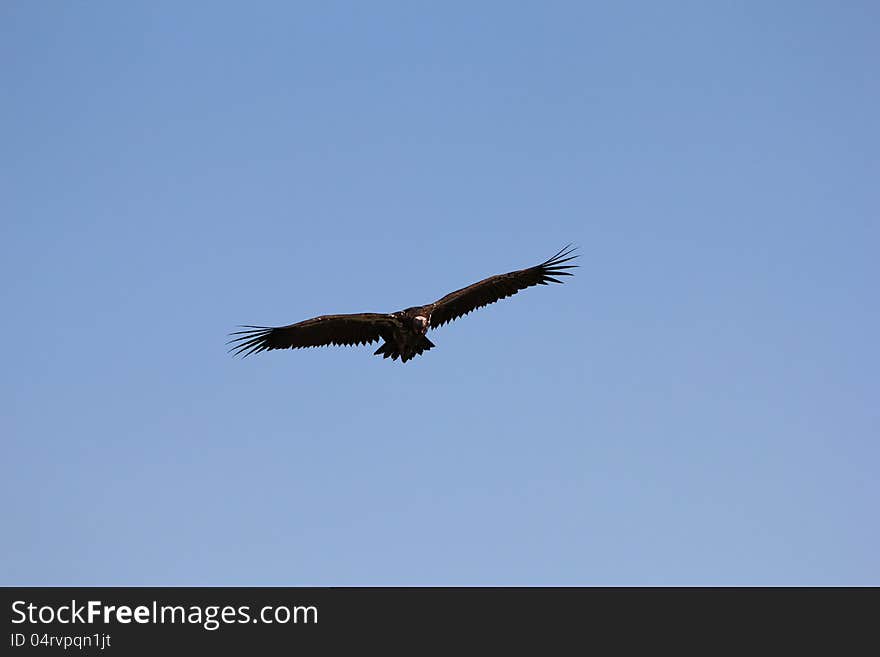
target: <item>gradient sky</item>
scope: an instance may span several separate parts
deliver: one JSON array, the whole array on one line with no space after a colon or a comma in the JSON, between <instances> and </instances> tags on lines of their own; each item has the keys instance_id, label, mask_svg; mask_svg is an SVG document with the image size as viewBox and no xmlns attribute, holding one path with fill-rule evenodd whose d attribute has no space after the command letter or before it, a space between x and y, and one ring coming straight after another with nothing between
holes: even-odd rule
<instances>
[{"instance_id":1,"label":"gradient sky","mask_svg":"<svg viewBox=\"0 0 880 657\"><path fill-rule=\"evenodd\" d=\"M880 11L876 2L258 2L19 2L0 3L0 261L4 355L0 378L2 445L0 583L32 585L255 585L880 584L880 345L880 78ZM537 264L570 241L580 245L580 270L566 285L530 289L428 335L438 348L405 365L376 358L367 347L273 352L240 361L226 354L226 334L239 324L282 325L324 313L393 310L430 301L488 275Z\"/></svg>"}]
</instances>

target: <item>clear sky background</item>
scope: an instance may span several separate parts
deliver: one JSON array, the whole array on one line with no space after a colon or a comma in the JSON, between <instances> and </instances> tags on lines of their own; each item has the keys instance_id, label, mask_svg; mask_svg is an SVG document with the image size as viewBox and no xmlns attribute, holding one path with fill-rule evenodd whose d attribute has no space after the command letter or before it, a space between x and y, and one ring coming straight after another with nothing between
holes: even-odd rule
<instances>
[{"instance_id":1,"label":"clear sky background","mask_svg":"<svg viewBox=\"0 0 880 657\"><path fill-rule=\"evenodd\" d=\"M2 293L0 583L37 585L880 584L880 345L880 79L880 10L876 2L239 2L11 2L0 3L0 266ZM377 346L273 352L240 361L226 354L226 334L238 324L282 325L324 313L393 310L428 302L488 275L536 264L570 241L579 244L581 269L563 286L532 288L429 334L438 348L404 365L370 355Z\"/></svg>"}]
</instances>

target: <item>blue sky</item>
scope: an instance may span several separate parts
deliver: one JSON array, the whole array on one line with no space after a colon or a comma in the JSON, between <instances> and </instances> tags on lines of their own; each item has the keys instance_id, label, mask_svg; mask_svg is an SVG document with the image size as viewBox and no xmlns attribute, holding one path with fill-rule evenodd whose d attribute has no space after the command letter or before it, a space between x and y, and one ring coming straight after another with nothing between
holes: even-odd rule
<instances>
[{"instance_id":1,"label":"blue sky","mask_svg":"<svg viewBox=\"0 0 880 657\"><path fill-rule=\"evenodd\" d=\"M0 583L42 585L879 584L880 336L880 165L877 3L757 2L3 3L0 7L0 216L4 360L0 376L3 456ZM488 275L536 264L572 240L580 246L580 268L567 285L527 290L428 335L438 348L405 365L376 358L367 347L274 352L238 361L225 353L226 333L239 324L282 325L324 313L393 310L430 301Z\"/></svg>"}]
</instances>

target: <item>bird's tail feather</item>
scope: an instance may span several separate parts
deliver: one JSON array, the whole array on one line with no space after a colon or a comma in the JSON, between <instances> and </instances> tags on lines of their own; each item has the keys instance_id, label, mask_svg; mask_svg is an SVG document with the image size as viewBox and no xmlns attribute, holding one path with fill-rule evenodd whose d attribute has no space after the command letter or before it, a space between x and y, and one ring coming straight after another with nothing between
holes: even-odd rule
<instances>
[{"instance_id":1,"label":"bird's tail feather","mask_svg":"<svg viewBox=\"0 0 880 657\"><path fill-rule=\"evenodd\" d=\"M374 355L381 355L385 358L391 357L393 361L400 357L402 362L406 362L416 356L436 346L424 336L421 336L419 343L413 347L405 347L402 352L394 342L385 341L374 353Z\"/></svg>"}]
</instances>

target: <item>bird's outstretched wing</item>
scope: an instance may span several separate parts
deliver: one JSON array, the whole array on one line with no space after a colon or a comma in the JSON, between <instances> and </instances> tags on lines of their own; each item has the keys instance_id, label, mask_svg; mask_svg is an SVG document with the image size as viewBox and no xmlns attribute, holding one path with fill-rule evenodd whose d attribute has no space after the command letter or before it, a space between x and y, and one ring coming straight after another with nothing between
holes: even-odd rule
<instances>
[{"instance_id":1,"label":"bird's outstretched wing","mask_svg":"<svg viewBox=\"0 0 880 657\"><path fill-rule=\"evenodd\" d=\"M350 345L367 344L383 339L390 340L395 326L398 320L391 315L376 313L348 314L320 316L287 326L275 327L243 326L243 330L229 334L234 337L227 343L231 345L230 352L244 357L267 350L314 347L330 345Z\"/></svg>"},{"instance_id":2,"label":"bird's outstretched wing","mask_svg":"<svg viewBox=\"0 0 880 657\"><path fill-rule=\"evenodd\" d=\"M572 254L576 247L568 245L551 258L536 266L490 277L447 295L432 304L430 323L432 327L438 327L480 308L512 295L526 288L536 285L545 285L550 282L563 283L556 276L572 276L571 272L565 271L578 265L566 264L578 256Z\"/></svg>"}]
</instances>

